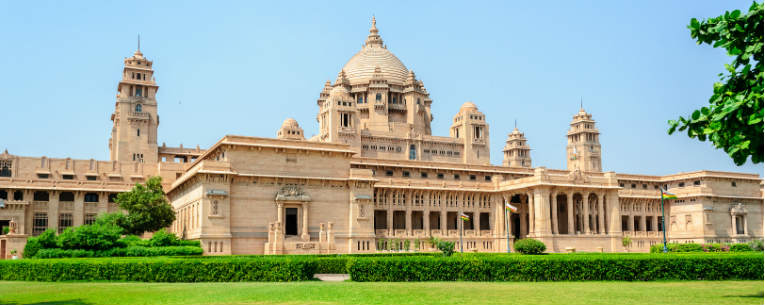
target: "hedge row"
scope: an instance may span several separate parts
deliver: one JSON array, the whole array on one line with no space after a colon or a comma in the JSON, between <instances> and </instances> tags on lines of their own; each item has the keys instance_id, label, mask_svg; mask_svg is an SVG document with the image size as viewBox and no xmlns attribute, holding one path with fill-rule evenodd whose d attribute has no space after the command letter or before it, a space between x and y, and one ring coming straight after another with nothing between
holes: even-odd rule
<instances>
[{"instance_id":1,"label":"hedge row","mask_svg":"<svg viewBox=\"0 0 765 305\"><path fill-rule=\"evenodd\" d=\"M732 279L763 280L763 253L752 254L647 254L611 256L607 255L595 255L491 256L425 257L377 258L359 258L351 260L347 265L352 280L357 281L569 281L609 280L632 281L667 280L723 280Z\"/></svg>"},{"instance_id":2,"label":"hedge row","mask_svg":"<svg viewBox=\"0 0 765 305\"><path fill-rule=\"evenodd\" d=\"M46 249L41 249L35 254L34 258L66 258L89 257L139 257L162 256L184 256L201 255L204 251L198 246L175 246L155 247L131 246L126 248L114 248L106 250L90 250L74 249L68 250L56 248Z\"/></svg>"},{"instance_id":3,"label":"hedge row","mask_svg":"<svg viewBox=\"0 0 765 305\"><path fill-rule=\"evenodd\" d=\"M212 260L193 258L81 258L77 259L56 259L38 260L34 259L16 260L0 260L0 280L41 281L128 281L151 282L226 282L249 281L299 281L312 279L316 268L316 262L308 259L279 258L243 259L239 258Z\"/></svg>"}]
</instances>

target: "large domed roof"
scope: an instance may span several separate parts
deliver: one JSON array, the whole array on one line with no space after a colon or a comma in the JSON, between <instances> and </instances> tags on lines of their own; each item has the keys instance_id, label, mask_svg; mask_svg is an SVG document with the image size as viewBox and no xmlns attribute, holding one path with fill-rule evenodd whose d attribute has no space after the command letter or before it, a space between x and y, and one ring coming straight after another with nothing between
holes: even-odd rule
<instances>
[{"instance_id":1,"label":"large domed roof","mask_svg":"<svg viewBox=\"0 0 765 305\"><path fill-rule=\"evenodd\" d=\"M349 60L343 68L347 77L351 84L366 83L372 78L376 68L379 67L382 73L383 78L390 83L403 84L408 74L408 70L400 60L391 52L385 47L376 27L376 22L373 17L373 24L366 42L362 49Z\"/></svg>"}]
</instances>

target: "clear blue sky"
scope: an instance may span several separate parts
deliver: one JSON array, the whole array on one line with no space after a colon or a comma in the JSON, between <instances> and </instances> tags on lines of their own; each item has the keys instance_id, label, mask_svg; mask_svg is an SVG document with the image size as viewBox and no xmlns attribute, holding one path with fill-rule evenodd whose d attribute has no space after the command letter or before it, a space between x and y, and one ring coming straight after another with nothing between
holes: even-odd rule
<instances>
[{"instance_id":1,"label":"clear blue sky","mask_svg":"<svg viewBox=\"0 0 765 305\"><path fill-rule=\"evenodd\" d=\"M447 136L450 120L464 101L474 101L487 116L491 132L492 163L501 164L501 149L515 118L530 142L534 166L565 168L566 130L583 97L585 110L592 113L602 134L604 170L643 174L661 174L706 169L762 173L762 165L735 166L725 153L708 143L666 133L668 119L687 114L707 102L717 75L730 60L722 50L694 44L686 27L692 17L712 17L733 9L747 10L751 1L662 1L534 2L415 2L321 1L303 3L283 1L229 3L207 2L145 1L0 1L0 66L0 100L3 126L0 130L0 146L17 155L108 159L108 141L116 91L124 57L131 56L136 47L136 34L141 33L143 54L154 61L160 116L159 143L209 146L226 134L273 137L284 118L295 117L309 136L317 132L316 99L326 80L333 80L346 61L359 50L368 33L371 15L376 15L380 32L389 49L423 80L433 99L433 134Z\"/></svg>"}]
</instances>

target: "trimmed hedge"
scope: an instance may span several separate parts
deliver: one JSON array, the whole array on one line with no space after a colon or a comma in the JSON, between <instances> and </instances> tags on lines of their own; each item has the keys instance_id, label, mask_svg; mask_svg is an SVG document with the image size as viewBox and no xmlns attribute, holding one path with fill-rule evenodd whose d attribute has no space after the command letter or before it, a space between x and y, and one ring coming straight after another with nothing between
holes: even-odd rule
<instances>
[{"instance_id":1,"label":"trimmed hedge","mask_svg":"<svg viewBox=\"0 0 765 305\"><path fill-rule=\"evenodd\" d=\"M668 252L746 252L755 251L751 245L746 243L723 244L713 243L708 244L688 243L668 243L667 248ZM663 253L663 242L658 244L655 244L650 247L650 253ZM750 243L756 246L756 242Z\"/></svg>"},{"instance_id":2,"label":"trimmed hedge","mask_svg":"<svg viewBox=\"0 0 765 305\"><path fill-rule=\"evenodd\" d=\"M458 256L447 258L421 257L379 258L356 258L349 262L348 269L352 280L357 281L544 281L570 281L609 280L632 281L667 280L723 280L732 279L763 280L763 253L757 254L686 254L578 255L555 255L533 256L514 255L498 256Z\"/></svg>"},{"instance_id":3,"label":"trimmed hedge","mask_svg":"<svg viewBox=\"0 0 765 305\"><path fill-rule=\"evenodd\" d=\"M525 238L527 239L523 239L516 241L513 245L515 250L520 253L525 254L529 254L534 255L543 254L546 250L546 245L542 242L538 240L530 238Z\"/></svg>"},{"instance_id":4,"label":"trimmed hedge","mask_svg":"<svg viewBox=\"0 0 765 305\"><path fill-rule=\"evenodd\" d=\"M78 258L80 259L14 260L0 260L0 280L41 281L129 281L152 282L226 282L249 281L292 281L309 280L313 278L317 263L309 259L283 258L270 258L250 259L234 258L211 260L196 258Z\"/></svg>"},{"instance_id":5,"label":"trimmed hedge","mask_svg":"<svg viewBox=\"0 0 765 305\"><path fill-rule=\"evenodd\" d=\"M125 248L115 248L104 250L93 250L71 249L68 250L56 248L46 249L40 249L33 258L40 258L44 259L51 258L66 258L89 257L123 257L127 256L132 257L167 256L183 256L202 255L203 251L200 247L190 246L176 246L154 247L132 246Z\"/></svg>"}]
</instances>

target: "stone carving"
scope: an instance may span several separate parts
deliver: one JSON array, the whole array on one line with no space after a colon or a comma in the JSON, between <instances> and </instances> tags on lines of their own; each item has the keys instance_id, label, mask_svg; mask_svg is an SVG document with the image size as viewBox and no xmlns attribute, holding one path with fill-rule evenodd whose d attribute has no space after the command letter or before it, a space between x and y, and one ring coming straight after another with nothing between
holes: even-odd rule
<instances>
[{"instance_id":1,"label":"stone carving","mask_svg":"<svg viewBox=\"0 0 765 305\"><path fill-rule=\"evenodd\" d=\"M731 209L731 215L746 215L748 212L741 203L737 203L737 205L733 206Z\"/></svg>"},{"instance_id":2,"label":"stone carving","mask_svg":"<svg viewBox=\"0 0 765 305\"><path fill-rule=\"evenodd\" d=\"M311 199L299 186L295 185L286 185L282 187L277 193L275 199L277 201L311 201Z\"/></svg>"},{"instance_id":3,"label":"stone carving","mask_svg":"<svg viewBox=\"0 0 765 305\"><path fill-rule=\"evenodd\" d=\"M366 217L366 205L364 204L359 204L359 217Z\"/></svg>"},{"instance_id":4,"label":"stone carving","mask_svg":"<svg viewBox=\"0 0 765 305\"><path fill-rule=\"evenodd\" d=\"M17 226L16 218L14 217L10 220L9 225L9 235L12 234L16 234L17 232Z\"/></svg>"},{"instance_id":5,"label":"stone carving","mask_svg":"<svg viewBox=\"0 0 765 305\"><path fill-rule=\"evenodd\" d=\"M573 183L578 184L582 184L587 183L589 182L589 178L585 175L584 175L582 171L578 169L574 169L576 170L571 171L569 175L568 176L568 180Z\"/></svg>"}]
</instances>

